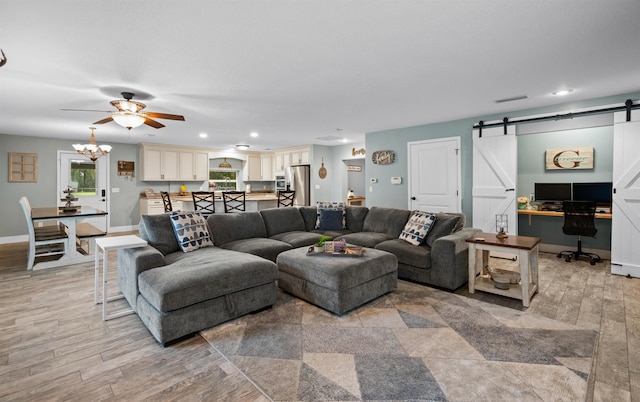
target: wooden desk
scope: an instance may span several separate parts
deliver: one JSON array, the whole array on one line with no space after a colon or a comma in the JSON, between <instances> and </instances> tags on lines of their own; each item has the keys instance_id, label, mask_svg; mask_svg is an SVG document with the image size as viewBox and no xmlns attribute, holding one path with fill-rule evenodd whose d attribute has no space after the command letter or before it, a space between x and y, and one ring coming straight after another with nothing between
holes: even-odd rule
<instances>
[{"instance_id":1,"label":"wooden desk","mask_svg":"<svg viewBox=\"0 0 640 402\"><path fill-rule=\"evenodd\" d=\"M523 209L518 209L518 215L528 215L529 225L531 225L531 216L547 216L564 217L564 212L552 211L533 210ZM612 219L612 213L596 213L595 216L596 219Z\"/></svg>"},{"instance_id":2,"label":"wooden desk","mask_svg":"<svg viewBox=\"0 0 640 402\"><path fill-rule=\"evenodd\" d=\"M474 293L476 289L522 300L524 306L528 308L531 297L538 289L538 246L541 238L522 236L512 236L502 239L497 238L496 234L486 233L479 233L465 241L469 244L469 292ZM492 280L485 273L491 251L511 253L516 252L518 255L521 280L519 284L511 284L509 289L499 289L495 287Z\"/></svg>"},{"instance_id":3,"label":"wooden desk","mask_svg":"<svg viewBox=\"0 0 640 402\"><path fill-rule=\"evenodd\" d=\"M80 207L76 212L64 212L57 207L45 207L41 208L32 208L31 213L31 219L36 227L38 222L51 221L58 221L64 224L68 229L69 246L67 249L67 253L57 260L51 261L41 262L34 265L34 269L40 269L64 266L76 264L91 261L94 257L80 254L75 246L77 234L77 221L89 217L93 217L107 215L107 212L89 207Z\"/></svg>"}]
</instances>

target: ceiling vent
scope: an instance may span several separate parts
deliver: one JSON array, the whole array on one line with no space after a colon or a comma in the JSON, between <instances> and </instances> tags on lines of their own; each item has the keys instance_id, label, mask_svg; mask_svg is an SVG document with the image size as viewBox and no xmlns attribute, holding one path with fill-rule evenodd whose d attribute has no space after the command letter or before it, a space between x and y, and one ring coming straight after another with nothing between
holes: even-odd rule
<instances>
[{"instance_id":1,"label":"ceiling vent","mask_svg":"<svg viewBox=\"0 0 640 402\"><path fill-rule=\"evenodd\" d=\"M515 101L519 100L528 99L529 97L527 94L523 95L507 98L495 100L496 103L503 103Z\"/></svg>"},{"instance_id":2,"label":"ceiling vent","mask_svg":"<svg viewBox=\"0 0 640 402\"><path fill-rule=\"evenodd\" d=\"M319 137L315 138L318 140L327 141L342 141L344 137L340 137L331 135L329 136Z\"/></svg>"}]
</instances>

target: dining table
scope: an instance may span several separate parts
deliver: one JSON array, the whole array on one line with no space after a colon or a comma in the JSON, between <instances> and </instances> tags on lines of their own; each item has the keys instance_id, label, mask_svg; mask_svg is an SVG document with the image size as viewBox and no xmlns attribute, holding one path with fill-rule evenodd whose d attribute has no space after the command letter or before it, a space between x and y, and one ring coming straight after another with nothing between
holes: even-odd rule
<instances>
[{"instance_id":1,"label":"dining table","mask_svg":"<svg viewBox=\"0 0 640 402\"><path fill-rule=\"evenodd\" d=\"M105 211L91 207L84 207L80 206L74 211L63 210L59 207L40 207L31 209L31 219L35 228L41 223L49 221L56 221L62 223L68 228L67 231L69 242L66 253L60 258L56 260L40 262L34 265L34 269L41 269L72 265L92 261L94 257L91 255L85 255L79 252L76 247L77 231L77 222L83 219L108 215L109 214Z\"/></svg>"}]
</instances>

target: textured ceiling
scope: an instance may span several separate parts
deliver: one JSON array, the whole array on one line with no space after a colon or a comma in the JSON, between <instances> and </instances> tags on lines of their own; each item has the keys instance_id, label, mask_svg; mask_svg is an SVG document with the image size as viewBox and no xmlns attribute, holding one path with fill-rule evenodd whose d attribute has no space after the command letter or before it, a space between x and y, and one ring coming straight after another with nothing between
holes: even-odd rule
<instances>
[{"instance_id":1,"label":"textured ceiling","mask_svg":"<svg viewBox=\"0 0 640 402\"><path fill-rule=\"evenodd\" d=\"M159 130L145 126L128 131L112 122L97 127L98 142L154 142L223 148L247 142L253 151L306 144L336 145L342 143L328 138L346 138L350 141L364 141L363 133L588 99L640 90L640 54L637 43L640 33L640 2L636 0L484 1L381 1L377 0L323 1L198 1L136 0L100 1L0 0L0 45L9 60L0 70L0 133L74 139L88 139L91 123L106 117L108 113L61 111L66 108L112 111L109 101L118 98L122 89L134 92L150 111L185 115L186 122L159 120L167 126ZM563 99L552 96L550 92L566 87L575 90ZM494 101L525 94L530 98L506 103ZM257 138L248 137L253 130L261 135Z\"/></svg>"}]
</instances>

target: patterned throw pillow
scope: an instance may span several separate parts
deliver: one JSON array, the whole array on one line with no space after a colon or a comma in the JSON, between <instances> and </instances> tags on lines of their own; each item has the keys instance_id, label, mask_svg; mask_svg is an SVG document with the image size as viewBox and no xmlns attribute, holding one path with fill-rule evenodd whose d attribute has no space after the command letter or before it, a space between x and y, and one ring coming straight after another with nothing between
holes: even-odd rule
<instances>
[{"instance_id":1,"label":"patterned throw pillow","mask_svg":"<svg viewBox=\"0 0 640 402\"><path fill-rule=\"evenodd\" d=\"M399 238L404 240L414 245L420 245L425 239L436 219L436 215L424 211L414 210L402 231Z\"/></svg>"},{"instance_id":2,"label":"patterned throw pillow","mask_svg":"<svg viewBox=\"0 0 640 402\"><path fill-rule=\"evenodd\" d=\"M345 209L346 203L342 202L317 202L317 216L315 228L317 230L344 230L346 227ZM324 225L321 224L322 217L321 210L340 211L342 215L341 223L340 227L338 227L331 229L323 229ZM330 214L326 214L328 218Z\"/></svg>"},{"instance_id":3,"label":"patterned throw pillow","mask_svg":"<svg viewBox=\"0 0 640 402\"><path fill-rule=\"evenodd\" d=\"M205 218L201 216L198 212L183 212L175 211L170 213L170 217L176 238L183 252L189 252L197 249L214 245L208 230L207 224Z\"/></svg>"}]
</instances>

